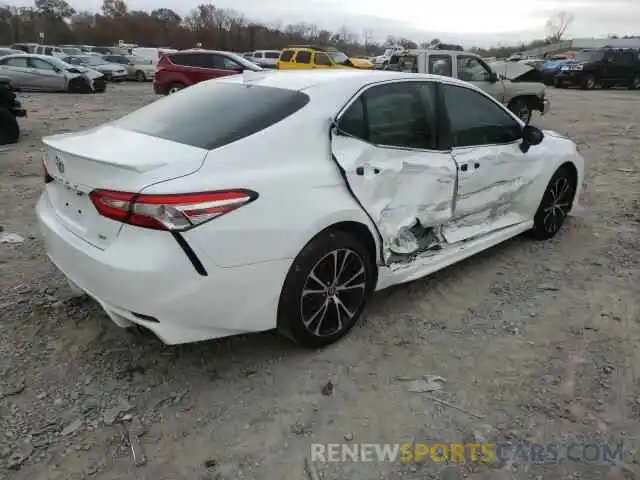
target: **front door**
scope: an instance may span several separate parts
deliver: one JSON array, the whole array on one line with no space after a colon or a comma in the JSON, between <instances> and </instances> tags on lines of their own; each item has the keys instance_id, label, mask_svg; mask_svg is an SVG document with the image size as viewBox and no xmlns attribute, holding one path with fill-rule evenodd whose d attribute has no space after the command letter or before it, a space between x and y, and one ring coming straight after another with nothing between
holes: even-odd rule
<instances>
[{"instance_id":1,"label":"front door","mask_svg":"<svg viewBox=\"0 0 640 480\"><path fill-rule=\"evenodd\" d=\"M492 81L493 73L490 67L479 58L474 56L461 54L457 56L456 62L457 78L471 83L482 89L502 103L505 97L504 86L502 81Z\"/></svg>"},{"instance_id":2,"label":"front door","mask_svg":"<svg viewBox=\"0 0 640 480\"><path fill-rule=\"evenodd\" d=\"M435 119L435 83L420 81L403 81L375 85L369 88L352 101L337 118L332 137L332 155L344 173L349 188L377 227L383 242L384 258L389 263L394 258L414 255L429 249L434 234L452 218L457 172L451 153L437 150L437 127Z\"/></svg>"},{"instance_id":3,"label":"front door","mask_svg":"<svg viewBox=\"0 0 640 480\"><path fill-rule=\"evenodd\" d=\"M520 149L523 124L502 106L482 93L460 86L442 84L443 95L449 120L450 136L448 140L459 175L451 224L445 229L444 236L448 243L463 241L526 221L529 216L526 199L534 180L544 168L544 159L541 148L533 147L525 154Z\"/></svg>"},{"instance_id":4,"label":"front door","mask_svg":"<svg viewBox=\"0 0 640 480\"><path fill-rule=\"evenodd\" d=\"M30 83L33 79L33 88L52 91L62 91L66 89L66 80L64 74L52 64L47 61L36 58L30 58L29 63L31 74Z\"/></svg>"}]
</instances>

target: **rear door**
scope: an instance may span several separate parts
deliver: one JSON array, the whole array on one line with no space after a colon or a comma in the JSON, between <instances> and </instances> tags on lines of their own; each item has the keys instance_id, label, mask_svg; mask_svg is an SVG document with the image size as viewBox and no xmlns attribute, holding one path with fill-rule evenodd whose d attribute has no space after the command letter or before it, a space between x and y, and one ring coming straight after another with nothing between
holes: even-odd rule
<instances>
[{"instance_id":1,"label":"rear door","mask_svg":"<svg viewBox=\"0 0 640 480\"><path fill-rule=\"evenodd\" d=\"M342 170L351 191L376 225L383 239L386 260L393 254L410 255L418 248L407 239L406 232L416 225L424 231L437 229L451 220L453 213L453 202L456 185L457 171L451 153L438 150L437 123L435 119L436 83L420 81L402 81L373 85L352 100L336 119L332 137L332 155Z\"/></svg>"},{"instance_id":2,"label":"rear door","mask_svg":"<svg viewBox=\"0 0 640 480\"><path fill-rule=\"evenodd\" d=\"M298 50L295 55L293 59L293 67L297 69L307 69L313 67L311 62L312 58L312 53L307 50Z\"/></svg>"},{"instance_id":3,"label":"rear door","mask_svg":"<svg viewBox=\"0 0 640 480\"><path fill-rule=\"evenodd\" d=\"M28 88L30 85L30 72L28 66L27 58L23 57L14 57L0 60L0 75L10 78L12 85L17 88Z\"/></svg>"}]
</instances>

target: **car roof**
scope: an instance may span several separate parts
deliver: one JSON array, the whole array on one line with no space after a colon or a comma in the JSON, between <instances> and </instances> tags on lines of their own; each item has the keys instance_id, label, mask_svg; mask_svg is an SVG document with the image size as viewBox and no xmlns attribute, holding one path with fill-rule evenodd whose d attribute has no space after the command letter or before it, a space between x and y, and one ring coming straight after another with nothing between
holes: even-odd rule
<instances>
[{"instance_id":1,"label":"car roof","mask_svg":"<svg viewBox=\"0 0 640 480\"><path fill-rule=\"evenodd\" d=\"M338 69L327 69L325 70L304 70L251 72L247 74L224 77L217 81L232 83L245 83L292 90L304 90L321 85L326 86L334 82L337 90L344 88L348 90L356 90L373 83L394 80L425 80L469 87L468 83L453 78L428 74L410 73L380 70Z\"/></svg>"},{"instance_id":2,"label":"car roof","mask_svg":"<svg viewBox=\"0 0 640 480\"><path fill-rule=\"evenodd\" d=\"M20 53L8 55L2 58L4 59L20 57L25 58L35 58L43 60L50 60L53 58L57 58L48 55L34 54L23 52L25 53Z\"/></svg>"},{"instance_id":3,"label":"car roof","mask_svg":"<svg viewBox=\"0 0 640 480\"><path fill-rule=\"evenodd\" d=\"M189 49L185 50L181 50L174 52L170 52L169 55L173 55L185 53L209 53L229 55L238 55L233 52L203 49Z\"/></svg>"}]
</instances>

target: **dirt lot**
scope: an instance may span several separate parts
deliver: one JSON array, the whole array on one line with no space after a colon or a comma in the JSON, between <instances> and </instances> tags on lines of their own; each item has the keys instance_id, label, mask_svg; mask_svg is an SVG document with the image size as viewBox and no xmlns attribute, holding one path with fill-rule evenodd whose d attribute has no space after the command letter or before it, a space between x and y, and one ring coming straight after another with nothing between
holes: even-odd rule
<instances>
[{"instance_id":1,"label":"dirt lot","mask_svg":"<svg viewBox=\"0 0 640 480\"><path fill-rule=\"evenodd\" d=\"M155 99L149 85L122 85L96 96L41 94L22 95L29 114L21 143L0 153L0 230L25 237L22 243L0 245L0 479L251 479L300 480L311 443L496 442L551 442L627 440L625 461L610 465L567 462L541 465L525 461L447 465L429 460L407 464L370 462L317 465L323 478L363 480L440 478L593 479L634 478L632 471L640 472L631 442L640 432L640 387L636 372L640 367L640 273L639 266L640 94L626 91L550 91L553 113L535 122L579 140L588 167L583 207L556 239L542 244L519 238L425 280L377 294L363 321L345 341L321 351L303 351L270 333L167 348L149 334L119 330L91 301L72 299L62 277L46 259L38 233L33 208L42 185L39 139L44 135L90 127L119 116ZM122 426L142 422L147 433L139 437L147 456L146 465L135 468ZM448 406L410 390L411 380L430 374L446 378L441 390L430 395L449 402Z\"/></svg>"}]
</instances>

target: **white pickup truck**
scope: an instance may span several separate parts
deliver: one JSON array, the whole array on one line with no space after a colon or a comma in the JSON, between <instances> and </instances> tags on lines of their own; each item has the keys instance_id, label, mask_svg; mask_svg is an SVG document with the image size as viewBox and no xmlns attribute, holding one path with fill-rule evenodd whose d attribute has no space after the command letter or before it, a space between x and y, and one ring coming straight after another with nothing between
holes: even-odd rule
<instances>
[{"instance_id":1,"label":"white pickup truck","mask_svg":"<svg viewBox=\"0 0 640 480\"><path fill-rule=\"evenodd\" d=\"M536 71L534 67L519 62L495 62L488 64L479 56L470 52L439 50L404 50L393 55L385 69L407 72L426 73L454 77L474 84L488 93L505 105L522 120L526 123L530 121L533 111L539 111L542 116L549 110L549 103L546 97L546 86L536 78Z\"/></svg>"}]
</instances>

